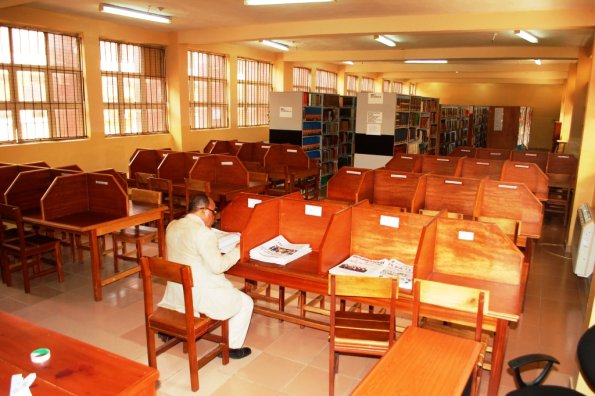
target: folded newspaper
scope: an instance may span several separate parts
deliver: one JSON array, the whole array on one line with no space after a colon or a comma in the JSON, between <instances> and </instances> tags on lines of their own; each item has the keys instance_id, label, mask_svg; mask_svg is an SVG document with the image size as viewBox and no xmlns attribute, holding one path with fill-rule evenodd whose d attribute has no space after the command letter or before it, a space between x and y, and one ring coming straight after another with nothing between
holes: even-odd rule
<instances>
[{"instance_id":1,"label":"folded newspaper","mask_svg":"<svg viewBox=\"0 0 595 396\"><path fill-rule=\"evenodd\" d=\"M229 252L240 242L241 234L237 232L226 232L218 229L212 228L212 231L216 234L218 238L218 242L219 250L224 254Z\"/></svg>"},{"instance_id":2,"label":"folded newspaper","mask_svg":"<svg viewBox=\"0 0 595 396\"><path fill-rule=\"evenodd\" d=\"M255 260L282 265L285 265L294 260L307 254L312 251L309 244L294 244L289 242L281 235L280 235L250 250L250 258Z\"/></svg>"},{"instance_id":3,"label":"folded newspaper","mask_svg":"<svg viewBox=\"0 0 595 396\"><path fill-rule=\"evenodd\" d=\"M336 275L367 276L372 277L398 277L399 281L399 288L410 290L412 289L413 266L401 262L395 259L382 259L374 260L356 255L352 255L344 261L336 266L330 269L329 273Z\"/></svg>"}]
</instances>

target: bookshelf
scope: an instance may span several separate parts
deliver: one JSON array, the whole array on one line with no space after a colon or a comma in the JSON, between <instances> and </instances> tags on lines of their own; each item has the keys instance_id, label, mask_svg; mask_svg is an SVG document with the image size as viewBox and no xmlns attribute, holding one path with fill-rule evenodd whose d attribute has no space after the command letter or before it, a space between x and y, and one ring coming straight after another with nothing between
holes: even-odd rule
<instances>
[{"instance_id":1,"label":"bookshelf","mask_svg":"<svg viewBox=\"0 0 595 396\"><path fill-rule=\"evenodd\" d=\"M473 136L469 144L475 147L487 147L487 133L488 129L489 107L487 106L473 106Z\"/></svg>"},{"instance_id":2,"label":"bookshelf","mask_svg":"<svg viewBox=\"0 0 595 396\"><path fill-rule=\"evenodd\" d=\"M339 153L338 164L339 168L346 166L353 166L354 141L356 106L356 96L341 96L340 100L339 119L339 142L338 149Z\"/></svg>"},{"instance_id":3,"label":"bookshelf","mask_svg":"<svg viewBox=\"0 0 595 396\"><path fill-rule=\"evenodd\" d=\"M338 172L339 145L339 134L340 124L339 120L340 110L340 96L336 94L322 94L322 142L321 146L322 154L320 163L321 169L320 185L325 186L329 178Z\"/></svg>"}]
</instances>

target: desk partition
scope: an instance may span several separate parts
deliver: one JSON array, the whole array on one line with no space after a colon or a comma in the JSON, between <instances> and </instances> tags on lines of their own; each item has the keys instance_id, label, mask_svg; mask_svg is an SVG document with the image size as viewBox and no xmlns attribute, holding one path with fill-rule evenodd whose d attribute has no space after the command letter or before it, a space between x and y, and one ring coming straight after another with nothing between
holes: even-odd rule
<instances>
[{"instance_id":1,"label":"desk partition","mask_svg":"<svg viewBox=\"0 0 595 396\"><path fill-rule=\"evenodd\" d=\"M355 203L366 199L371 201L373 196L374 175L374 171L364 168L346 167L339 168L337 173L328 180L327 187L327 198L331 200L344 201L350 203Z\"/></svg>"},{"instance_id":2,"label":"desk partition","mask_svg":"<svg viewBox=\"0 0 595 396\"><path fill-rule=\"evenodd\" d=\"M265 163L264 159L269 149L273 144L267 144L260 142L250 142L246 143L243 143L239 149L236 155L242 162L248 171L255 172L265 172Z\"/></svg>"},{"instance_id":3,"label":"desk partition","mask_svg":"<svg viewBox=\"0 0 595 396\"><path fill-rule=\"evenodd\" d=\"M157 174L159 165L165 156L170 153L175 152L168 149L159 150L155 149L137 149L130 160L129 165L129 177L134 180L136 172L140 172L152 174Z\"/></svg>"},{"instance_id":4,"label":"desk partition","mask_svg":"<svg viewBox=\"0 0 595 396\"><path fill-rule=\"evenodd\" d=\"M444 175L453 176L460 173L460 169L462 165L462 161L464 157L435 156L435 155L422 155L422 173L431 173L439 175Z\"/></svg>"},{"instance_id":5,"label":"desk partition","mask_svg":"<svg viewBox=\"0 0 595 396\"><path fill-rule=\"evenodd\" d=\"M20 172L39 169L39 167L24 165L6 165L4 166L0 166L0 191L1 201L4 202L4 194L8 188Z\"/></svg>"},{"instance_id":6,"label":"desk partition","mask_svg":"<svg viewBox=\"0 0 595 396\"><path fill-rule=\"evenodd\" d=\"M548 158L550 153L545 151L511 151L511 160L517 162L526 162L535 163L545 174L547 166Z\"/></svg>"},{"instance_id":7,"label":"desk partition","mask_svg":"<svg viewBox=\"0 0 595 396\"><path fill-rule=\"evenodd\" d=\"M526 184L528 188L532 191L539 200L546 201L548 197L548 178L541 170L537 164L533 163L506 161L503 165L500 180L506 182L517 182Z\"/></svg>"},{"instance_id":8,"label":"desk partition","mask_svg":"<svg viewBox=\"0 0 595 396\"><path fill-rule=\"evenodd\" d=\"M203 150L204 153L214 154L218 154L235 155L239 149L239 146L234 145L239 141L235 140L211 140L206 145Z\"/></svg>"},{"instance_id":9,"label":"desk partition","mask_svg":"<svg viewBox=\"0 0 595 396\"><path fill-rule=\"evenodd\" d=\"M419 185L414 197L411 212L416 213L423 209L434 211L446 210L449 212L462 214L466 219L473 219L475 203L477 198L478 191L482 180L465 178L435 175L426 175L427 178L426 183Z\"/></svg>"},{"instance_id":10,"label":"desk partition","mask_svg":"<svg viewBox=\"0 0 595 396\"><path fill-rule=\"evenodd\" d=\"M374 205L383 205L399 207L409 212L411 212L414 197L415 193L418 188L425 188L426 177L419 173L412 173L381 169L374 170L373 201ZM419 187L420 183L425 186Z\"/></svg>"},{"instance_id":11,"label":"desk partition","mask_svg":"<svg viewBox=\"0 0 595 396\"><path fill-rule=\"evenodd\" d=\"M189 152L172 152L163 158L158 167L156 173L158 177L171 180L175 184L185 184L185 179L190 177L190 171L198 159L203 156L208 156L208 154L204 154Z\"/></svg>"},{"instance_id":12,"label":"desk partition","mask_svg":"<svg viewBox=\"0 0 595 396\"><path fill-rule=\"evenodd\" d=\"M403 172L414 173L422 173L422 160L421 155L413 154L409 154L397 153L385 164L384 169Z\"/></svg>"},{"instance_id":13,"label":"desk partition","mask_svg":"<svg viewBox=\"0 0 595 396\"><path fill-rule=\"evenodd\" d=\"M455 175L460 177L481 179L487 177L491 179L498 180L500 179L502 168L504 161L500 160L490 159L464 158L461 165L460 174Z\"/></svg>"},{"instance_id":14,"label":"desk partition","mask_svg":"<svg viewBox=\"0 0 595 396\"><path fill-rule=\"evenodd\" d=\"M248 186L249 178L248 171L237 157L229 155L215 154L212 155L202 156L198 158L188 174L191 179L208 181L212 184L223 184Z\"/></svg>"},{"instance_id":15,"label":"desk partition","mask_svg":"<svg viewBox=\"0 0 595 396\"><path fill-rule=\"evenodd\" d=\"M508 149L484 148L477 148L475 154L475 158L482 159L490 159L505 160L509 160L511 155L512 150Z\"/></svg>"},{"instance_id":16,"label":"desk partition","mask_svg":"<svg viewBox=\"0 0 595 396\"><path fill-rule=\"evenodd\" d=\"M458 146L460 147L455 147L449 154L449 156L458 157L466 157L464 156L471 158L475 157L476 152L476 148L474 147L470 147Z\"/></svg>"}]
</instances>

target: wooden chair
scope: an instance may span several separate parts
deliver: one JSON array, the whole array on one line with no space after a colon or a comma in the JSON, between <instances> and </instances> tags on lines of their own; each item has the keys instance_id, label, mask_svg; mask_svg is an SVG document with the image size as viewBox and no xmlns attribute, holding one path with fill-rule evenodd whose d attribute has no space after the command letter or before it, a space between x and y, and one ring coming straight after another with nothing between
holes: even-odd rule
<instances>
[{"instance_id":1,"label":"wooden chair","mask_svg":"<svg viewBox=\"0 0 595 396\"><path fill-rule=\"evenodd\" d=\"M185 194L186 212L188 212L189 208L190 201L193 195L198 194L196 193L202 192L209 195L211 191L210 182L202 180L193 179L185 178Z\"/></svg>"},{"instance_id":2,"label":"wooden chair","mask_svg":"<svg viewBox=\"0 0 595 396\"><path fill-rule=\"evenodd\" d=\"M396 300L398 296L398 280L391 278L361 277L356 276L330 275L329 282L329 293L331 297L330 317L329 376L329 394L334 395L334 380L335 374L338 370L338 354L342 353L362 355L383 356L395 340L395 320ZM363 297L387 299L390 303L388 313L360 312L337 310L337 297L341 298L358 297Z\"/></svg>"},{"instance_id":3,"label":"wooden chair","mask_svg":"<svg viewBox=\"0 0 595 396\"><path fill-rule=\"evenodd\" d=\"M30 281L35 278L43 276L57 271L59 282L63 282L64 278L61 244L61 240L43 235L26 233L24 227L20 208L10 205L0 204L0 239L1 255L0 260L3 280L8 286L12 285L11 273L18 270L22 270L25 293L30 293L31 289ZM50 268L42 268L41 254L53 253L56 261L52 263ZM11 264L8 256L16 257L17 261ZM14 224L14 229L7 224Z\"/></svg>"},{"instance_id":4,"label":"wooden chair","mask_svg":"<svg viewBox=\"0 0 595 396\"><path fill-rule=\"evenodd\" d=\"M112 241L114 261L114 271L119 273L119 259L136 261L138 264L143 254L142 249L142 245L157 238L158 232L158 228L146 225L139 225L132 227L126 228L112 234ZM157 204L161 204L161 192L135 188L130 189L131 201L136 203ZM126 243L134 244L136 248L136 257L131 257L127 255L126 247ZM136 267L132 272L138 272L140 268ZM120 245L121 244L122 254L119 253Z\"/></svg>"},{"instance_id":5,"label":"wooden chair","mask_svg":"<svg viewBox=\"0 0 595 396\"><path fill-rule=\"evenodd\" d=\"M168 210L165 212L167 216L169 222L173 221L175 218L179 218L185 215L186 211L186 207L176 203L173 193L173 184L171 180L162 178L154 177L148 177L148 188L154 191L158 191L162 193L162 202L168 206Z\"/></svg>"},{"instance_id":6,"label":"wooden chair","mask_svg":"<svg viewBox=\"0 0 595 396\"><path fill-rule=\"evenodd\" d=\"M192 391L198 391L199 385L198 370L221 353L222 357L222 362L225 366L229 361L228 330L228 320L214 320L202 314L195 318L192 296L193 281L191 267L158 258L142 257L141 262L141 271L143 282L148 360L151 367L157 368L157 362L156 357L180 342L184 342L184 349L188 354ZM176 283L183 289L185 314L176 311L160 307L155 308L153 299L152 276L165 281ZM196 342L200 338L214 342L218 345L198 360L197 346ZM161 333L173 337L157 349L155 338L156 333ZM221 326L221 335L215 335L210 332Z\"/></svg>"},{"instance_id":7,"label":"wooden chair","mask_svg":"<svg viewBox=\"0 0 595 396\"><path fill-rule=\"evenodd\" d=\"M137 172L134 174L135 186L137 188L144 189L148 189L148 179L151 177L156 177L156 175L151 173L141 172Z\"/></svg>"},{"instance_id":8,"label":"wooden chair","mask_svg":"<svg viewBox=\"0 0 595 396\"><path fill-rule=\"evenodd\" d=\"M414 295L412 317L412 326L422 327L459 336L471 337L482 343L482 351L471 378L471 395L476 395L479 388L479 383L481 376L481 368L483 364L488 341L482 332L484 311L489 299L489 292L477 289L462 286L431 281L427 280L415 279L414 284ZM445 326L444 322L455 323L462 323L467 327L472 319L475 323L471 336L467 335L464 329L453 325ZM434 312L430 315L437 320L424 320L422 326L422 316L436 307L447 309L446 313L442 310Z\"/></svg>"}]
</instances>

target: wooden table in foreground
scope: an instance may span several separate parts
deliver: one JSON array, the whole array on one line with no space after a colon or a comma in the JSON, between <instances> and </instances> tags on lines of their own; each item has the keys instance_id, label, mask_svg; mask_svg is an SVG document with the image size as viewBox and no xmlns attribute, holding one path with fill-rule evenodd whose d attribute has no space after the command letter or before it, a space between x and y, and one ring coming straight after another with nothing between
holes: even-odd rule
<instances>
[{"instance_id":1,"label":"wooden table in foreground","mask_svg":"<svg viewBox=\"0 0 595 396\"><path fill-rule=\"evenodd\" d=\"M442 396L461 395L477 361L481 348L481 344L475 341L416 327L409 327L399 338L387 353L376 364L356 388L351 395L411 395Z\"/></svg>"},{"instance_id":2,"label":"wooden table in foreground","mask_svg":"<svg viewBox=\"0 0 595 396\"><path fill-rule=\"evenodd\" d=\"M37 377L30 388L32 395L81 395L85 394L102 395L155 395L159 374L156 369L139 363L34 324L23 319L0 311L0 393L8 395L12 374L21 374L25 377L30 373L36 373ZM31 362L30 353L39 347L50 348L51 358L46 363L36 364Z\"/></svg>"}]
</instances>

